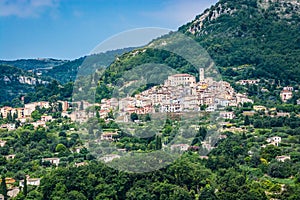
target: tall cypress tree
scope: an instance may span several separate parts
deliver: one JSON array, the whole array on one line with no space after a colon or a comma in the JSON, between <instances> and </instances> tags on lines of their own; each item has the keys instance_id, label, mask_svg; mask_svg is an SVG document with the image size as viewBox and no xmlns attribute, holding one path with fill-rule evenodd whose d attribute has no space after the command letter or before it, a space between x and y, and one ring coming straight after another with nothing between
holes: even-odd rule
<instances>
[{"instance_id":1,"label":"tall cypress tree","mask_svg":"<svg viewBox=\"0 0 300 200\"><path fill-rule=\"evenodd\" d=\"M156 138L156 142L155 140L156 143L156 147L155 145L156 150L158 150L162 149L162 144L161 137L157 135Z\"/></svg>"},{"instance_id":2,"label":"tall cypress tree","mask_svg":"<svg viewBox=\"0 0 300 200\"><path fill-rule=\"evenodd\" d=\"M25 174L24 179L24 184L23 193L26 198L28 191L27 182L27 178Z\"/></svg>"},{"instance_id":3,"label":"tall cypress tree","mask_svg":"<svg viewBox=\"0 0 300 200\"><path fill-rule=\"evenodd\" d=\"M7 119L10 123L12 120L12 116L10 111L7 115Z\"/></svg>"},{"instance_id":4,"label":"tall cypress tree","mask_svg":"<svg viewBox=\"0 0 300 200\"><path fill-rule=\"evenodd\" d=\"M245 126L250 125L250 121L249 116L245 116L244 120L244 124Z\"/></svg>"},{"instance_id":5,"label":"tall cypress tree","mask_svg":"<svg viewBox=\"0 0 300 200\"><path fill-rule=\"evenodd\" d=\"M2 175L1 180L0 193L3 194L4 198L4 200L7 200L8 198L7 192L7 188L6 184L5 177L6 176Z\"/></svg>"},{"instance_id":6,"label":"tall cypress tree","mask_svg":"<svg viewBox=\"0 0 300 200\"><path fill-rule=\"evenodd\" d=\"M16 113L14 113L12 119L12 121L14 121L18 118L18 114Z\"/></svg>"},{"instance_id":7,"label":"tall cypress tree","mask_svg":"<svg viewBox=\"0 0 300 200\"><path fill-rule=\"evenodd\" d=\"M202 142L205 138L207 134L207 129L204 127L200 127L197 134L196 133L196 137L200 138L200 139Z\"/></svg>"}]
</instances>

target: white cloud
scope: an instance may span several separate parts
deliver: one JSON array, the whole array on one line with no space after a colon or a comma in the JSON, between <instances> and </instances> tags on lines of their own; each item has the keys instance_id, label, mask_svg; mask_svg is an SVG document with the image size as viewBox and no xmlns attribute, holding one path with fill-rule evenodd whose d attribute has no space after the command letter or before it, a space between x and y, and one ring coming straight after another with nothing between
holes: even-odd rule
<instances>
[{"instance_id":1,"label":"white cloud","mask_svg":"<svg viewBox=\"0 0 300 200\"><path fill-rule=\"evenodd\" d=\"M194 19L196 15L197 15L201 14L204 10L217 2L217 0L168 0L170 1L165 1L161 10L160 11L144 12L140 13L145 16L155 18L153 19L163 20L173 25L181 25L186 23Z\"/></svg>"},{"instance_id":2,"label":"white cloud","mask_svg":"<svg viewBox=\"0 0 300 200\"><path fill-rule=\"evenodd\" d=\"M0 16L8 16L29 17L36 17L43 13L43 12L48 11L57 7L59 2L59 0L0 0Z\"/></svg>"}]
</instances>

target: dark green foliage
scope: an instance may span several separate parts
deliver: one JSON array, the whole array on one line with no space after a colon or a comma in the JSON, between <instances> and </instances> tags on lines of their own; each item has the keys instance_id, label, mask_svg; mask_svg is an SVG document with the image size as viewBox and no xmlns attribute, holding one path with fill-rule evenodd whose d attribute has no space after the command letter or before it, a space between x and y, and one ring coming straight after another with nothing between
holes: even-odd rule
<instances>
[{"instance_id":1,"label":"dark green foliage","mask_svg":"<svg viewBox=\"0 0 300 200\"><path fill-rule=\"evenodd\" d=\"M62 100L68 100L71 98L73 90L73 83L67 83L64 85L60 85L57 81L53 80L49 84L45 85L37 85L34 89L36 90L33 92L31 92L25 95L25 103L40 101L48 101L52 99L53 101ZM57 103L57 111L61 110L62 108Z\"/></svg>"},{"instance_id":2,"label":"dark green foliage","mask_svg":"<svg viewBox=\"0 0 300 200\"><path fill-rule=\"evenodd\" d=\"M200 31L195 34L195 39L208 50L209 53L218 65L223 67L232 66L240 66L244 64L250 64L255 70L248 68L248 75L244 76L243 74L241 78L263 78L261 77L271 78L275 77L284 81L300 81L299 68L296 63L299 62L300 45L299 30L299 18L296 10L290 12L298 17L294 18L283 17L288 13L275 13L275 2L269 8L265 10L258 6L256 0L251 1L221 1L211 8L216 10L219 5L222 5L223 9L229 8L232 9L237 9L237 11L230 15L225 13L216 19L205 20L204 25ZM178 29L186 34L192 24L190 23ZM236 76L235 72L226 70L223 75ZM278 7L283 5L277 4Z\"/></svg>"},{"instance_id":3,"label":"dark green foliage","mask_svg":"<svg viewBox=\"0 0 300 200\"><path fill-rule=\"evenodd\" d=\"M7 200L8 199L7 190L6 182L4 174L3 176L2 174L1 179L0 194L3 194L4 198L4 200Z\"/></svg>"},{"instance_id":4,"label":"dark green foliage","mask_svg":"<svg viewBox=\"0 0 300 200\"><path fill-rule=\"evenodd\" d=\"M130 117L132 121L138 120L139 118L137 114L138 113L131 113Z\"/></svg>"},{"instance_id":5,"label":"dark green foliage","mask_svg":"<svg viewBox=\"0 0 300 200\"><path fill-rule=\"evenodd\" d=\"M159 136L157 135L155 139L155 149L158 150L162 149L162 145L161 136Z\"/></svg>"},{"instance_id":6,"label":"dark green foliage","mask_svg":"<svg viewBox=\"0 0 300 200\"><path fill-rule=\"evenodd\" d=\"M27 178L28 177L24 176L24 182L23 193L26 198L28 191L27 181Z\"/></svg>"},{"instance_id":7,"label":"dark green foliage","mask_svg":"<svg viewBox=\"0 0 300 200\"><path fill-rule=\"evenodd\" d=\"M283 162L274 162L273 164L272 162L268 168L268 174L273 177L278 178L286 178L290 176L291 175L291 171L290 168L289 163Z\"/></svg>"},{"instance_id":8,"label":"dark green foliage","mask_svg":"<svg viewBox=\"0 0 300 200\"><path fill-rule=\"evenodd\" d=\"M24 70L43 71L48 69L62 64L66 62L67 61L61 60L53 59L49 58L51 59L23 59L11 61L8 61L0 60L0 64L13 66L21 69Z\"/></svg>"},{"instance_id":9,"label":"dark green foliage","mask_svg":"<svg viewBox=\"0 0 300 200\"><path fill-rule=\"evenodd\" d=\"M244 123L245 126L250 125L250 121L249 116L245 116Z\"/></svg>"},{"instance_id":10,"label":"dark green foliage","mask_svg":"<svg viewBox=\"0 0 300 200\"><path fill-rule=\"evenodd\" d=\"M10 101L14 98L19 96L20 94L24 94L33 91L33 86L31 85L20 83L19 78L19 76L23 76L34 77L33 74L28 73L22 70L21 69L6 65L0 65L0 93L3 95L0 95L0 103L2 103L6 101Z\"/></svg>"}]
</instances>

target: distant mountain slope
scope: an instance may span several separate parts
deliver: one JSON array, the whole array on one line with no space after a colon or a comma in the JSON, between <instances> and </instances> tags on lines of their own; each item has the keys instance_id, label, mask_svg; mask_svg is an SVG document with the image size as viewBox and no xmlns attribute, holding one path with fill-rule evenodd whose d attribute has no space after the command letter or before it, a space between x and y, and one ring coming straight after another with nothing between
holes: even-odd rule
<instances>
[{"instance_id":1,"label":"distant mountain slope","mask_svg":"<svg viewBox=\"0 0 300 200\"><path fill-rule=\"evenodd\" d=\"M76 78L79 68L82 68L81 72L83 71L87 74L94 73L97 68L102 67L106 67L110 65L115 59L115 57L129 51L133 50L135 48L123 48L125 49L120 49L92 55L82 57L78 59L66 62L62 65L56 66L52 69L49 70L45 73L42 75L51 77L61 82L61 83L65 83L70 81L74 81Z\"/></svg>"},{"instance_id":2,"label":"distant mountain slope","mask_svg":"<svg viewBox=\"0 0 300 200\"><path fill-rule=\"evenodd\" d=\"M35 71L44 70L48 70L56 66L61 65L66 62L68 61L64 60L59 60L50 58L47 58L43 59L22 59L10 61L0 60L0 64L13 66L25 70L31 70Z\"/></svg>"},{"instance_id":3,"label":"distant mountain slope","mask_svg":"<svg viewBox=\"0 0 300 200\"><path fill-rule=\"evenodd\" d=\"M33 74L18 68L12 66L0 64L0 102L9 101L10 101L17 96L26 94L26 93L34 91L34 87L39 84L44 84L49 83L45 80L40 77L38 77Z\"/></svg>"},{"instance_id":4,"label":"distant mountain slope","mask_svg":"<svg viewBox=\"0 0 300 200\"><path fill-rule=\"evenodd\" d=\"M45 84L52 83L53 79L55 79L60 82L55 84L59 85L59 94L56 94L63 98L69 97L71 89L70 88L72 84L64 84L71 81L72 82L76 79L79 68L81 74L93 74L100 66L105 68L113 62L116 56L132 50L134 48L126 48L118 50L110 51L103 53L82 57L78 59L70 61L50 59L24 59L12 61L0 61L0 104L4 102L9 101L21 95L29 94L32 96L30 101L45 99L46 96L44 97L39 94L35 94L38 84L39 92L48 90L49 88L45 87ZM48 91L47 98L50 94L56 95L52 91ZM66 94L63 94L64 88L66 86ZM36 75L38 71L40 74ZM30 98L26 95L27 99Z\"/></svg>"}]
</instances>

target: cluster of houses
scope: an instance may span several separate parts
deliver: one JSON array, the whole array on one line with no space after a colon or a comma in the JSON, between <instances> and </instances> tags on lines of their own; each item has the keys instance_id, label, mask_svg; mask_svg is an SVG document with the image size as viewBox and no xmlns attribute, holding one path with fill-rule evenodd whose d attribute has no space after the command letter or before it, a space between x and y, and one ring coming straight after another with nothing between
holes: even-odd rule
<instances>
[{"instance_id":1,"label":"cluster of houses","mask_svg":"<svg viewBox=\"0 0 300 200\"><path fill-rule=\"evenodd\" d=\"M13 198L17 196L20 191L24 186L24 180L19 180L19 185L20 186L16 187L16 180L13 178L8 177L4 179L8 190L7 193L9 197ZM39 186L41 178L32 178L27 175L26 177L27 185L35 186ZM51 165L58 166L60 162L60 158L54 157L52 158L42 158L42 162L49 162ZM75 163L74 166L78 167L83 166L89 164L86 162L78 162L80 163ZM79 153L80 151L83 147L77 147L73 149L73 152ZM2 140L0 140L0 147L4 147L7 142ZM12 155L8 155L4 157L7 159L14 159L15 155L13 154ZM1 198L4 199L4 197L1 193L0 195L0 200L1 200ZM0 178L0 182L1 184L1 180Z\"/></svg>"},{"instance_id":2,"label":"cluster of houses","mask_svg":"<svg viewBox=\"0 0 300 200\"><path fill-rule=\"evenodd\" d=\"M35 129L36 128L40 126L42 127L46 127L46 122L50 121L52 120L52 116L46 115L41 116L41 119L37 121L32 121L31 116L31 114L35 111L37 107L47 109L51 107L50 102L46 101L39 101L41 102L36 102L25 104L24 103L24 107L18 108L14 108L7 106L1 107L0 109L0 113L1 117L5 119L6 118L13 117L21 123L23 124L25 123L29 123L33 125ZM10 130L15 130L16 127L14 123L9 123L7 124L2 124L1 127ZM60 101L56 102L62 104L62 112L66 112L69 107L69 103L66 101Z\"/></svg>"},{"instance_id":3,"label":"cluster of houses","mask_svg":"<svg viewBox=\"0 0 300 200\"><path fill-rule=\"evenodd\" d=\"M17 196L19 194L20 190L20 189L24 188L24 180L20 180L19 183L19 187L17 187L15 186L16 180L13 178L8 177L4 179L7 187L7 193L8 197L13 198ZM40 184L40 178L31 178L31 177L27 175L26 177L27 185L35 186L39 186ZM0 199L4 200L4 195L2 194L0 194ZM1 180L0 180L1 183L3 181Z\"/></svg>"},{"instance_id":4,"label":"cluster of houses","mask_svg":"<svg viewBox=\"0 0 300 200\"><path fill-rule=\"evenodd\" d=\"M201 109L201 105L206 105L205 111L210 112L214 112L218 107L233 106L237 106L243 103L249 102L253 103L253 101L244 94L236 93L229 83L224 81L216 81L209 77L207 78L204 77L204 69L200 68L200 73L199 82L196 82L196 77L189 74L175 74L168 77L162 85L155 86L132 97L127 97L119 99L115 98L109 99L102 99L100 106L101 108L99 112L100 117L104 118L107 117L109 112L113 111L118 114L117 120L122 121L128 121L128 116L132 113L143 114L160 112L159 113L199 111ZM233 113L229 113L224 117L233 118ZM78 122L81 119L77 119Z\"/></svg>"},{"instance_id":5,"label":"cluster of houses","mask_svg":"<svg viewBox=\"0 0 300 200\"><path fill-rule=\"evenodd\" d=\"M283 102L286 102L293 97L293 94L294 88L290 86L286 86L285 88L284 86L280 93L280 97ZM256 85L261 81L258 79L254 80L240 80L236 82L237 84L244 85ZM300 99L298 99L297 104L300 105Z\"/></svg>"},{"instance_id":6,"label":"cluster of houses","mask_svg":"<svg viewBox=\"0 0 300 200\"><path fill-rule=\"evenodd\" d=\"M267 138L266 141L268 144L266 145L270 145L279 146L280 142L281 144L282 138L278 136L272 136L274 137ZM280 162L284 162L288 160L292 160L291 159L290 155L283 155L279 156L275 156L277 157L275 159ZM267 146L265 145L260 146L263 148L264 148Z\"/></svg>"}]
</instances>

